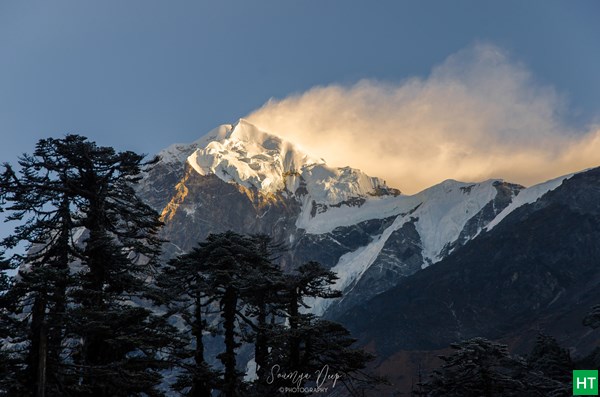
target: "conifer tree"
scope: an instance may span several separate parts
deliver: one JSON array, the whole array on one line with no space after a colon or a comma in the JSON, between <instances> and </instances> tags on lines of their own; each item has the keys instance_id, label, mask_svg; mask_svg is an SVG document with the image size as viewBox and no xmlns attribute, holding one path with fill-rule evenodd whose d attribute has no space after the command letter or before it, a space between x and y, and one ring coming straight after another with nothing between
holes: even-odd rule
<instances>
[{"instance_id":1,"label":"conifer tree","mask_svg":"<svg viewBox=\"0 0 600 397\"><path fill-rule=\"evenodd\" d=\"M351 337L350 332L340 324L323 319L306 312L310 307L308 301L315 298L330 299L341 297L341 292L332 288L338 277L317 262L308 262L293 272L285 275L285 297L288 328L284 330L285 342L274 350L279 356L278 361L283 363L282 368L284 372L298 371L316 376L328 373L336 378L337 385L343 385L352 396L358 393L357 389L370 388L385 381L381 378L373 376L365 370L367 363L375 357L359 348L352 347L357 339Z\"/></svg>"},{"instance_id":2,"label":"conifer tree","mask_svg":"<svg viewBox=\"0 0 600 397\"><path fill-rule=\"evenodd\" d=\"M166 364L159 359L158 352L170 343L170 327L148 309L137 305L149 292L147 281L158 265L161 241L157 236L160 224L157 213L136 196L133 185L141 179L143 156L130 152L117 152L111 147L99 147L83 138L68 136L66 141L55 141L64 151L72 167L72 182L75 186L78 209L77 217L87 234L82 241L84 247L81 259L82 270L77 273L77 285L73 292L74 309L69 310L69 337L82 339L82 343L75 350L75 374L84 381L75 389L96 396L113 396L155 392L154 387L161 381L159 372Z\"/></svg>"},{"instance_id":3,"label":"conifer tree","mask_svg":"<svg viewBox=\"0 0 600 397\"><path fill-rule=\"evenodd\" d=\"M570 382L572 381L571 372L573 368L573 364L568 350L561 347L558 343L555 338L545 334L539 333L536 339L533 349L527 357L527 365L531 370L540 372L546 377L550 379L556 384L557 388L562 384L562 388L565 393L571 390Z\"/></svg>"},{"instance_id":4,"label":"conifer tree","mask_svg":"<svg viewBox=\"0 0 600 397\"><path fill-rule=\"evenodd\" d=\"M8 214L7 220L22 222L11 235L0 241L0 248L13 249L20 244L24 244L28 254L22 255L18 250L11 257L8 267L19 270L17 280L7 292L4 302L12 306L12 313L23 312L27 307L29 321L26 375L26 382L29 386L29 393L39 397L45 396L48 392L58 394L63 378L58 364L64 332L64 320L66 304L65 289L69 279L68 263L76 254L72 244L74 225L70 212L72 194L66 186L70 166L47 140L40 140L33 155L23 155L19 162L21 167L18 174L6 163L0 182L0 187Z\"/></svg>"},{"instance_id":5,"label":"conifer tree","mask_svg":"<svg viewBox=\"0 0 600 397\"><path fill-rule=\"evenodd\" d=\"M137 198L133 187L141 178L144 157L131 152L117 152L109 147L100 147L81 136L68 135L62 139L47 139L39 141L33 156L22 156L18 174L7 164L0 185L12 220L25 221L15 228L15 233L2 241L3 248L14 248L19 241L27 241L27 255L13 255L13 267L20 269L18 279L6 294L18 299L20 306L12 309L12 318L19 318L19 311L23 312L29 324L29 352L26 367L32 387L31 394L38 396L71 394L97 396L156 394L155 387L160 380L159 370L165 365L157 353L172 340L167 336L171 329L148 309L140 306L148 289L148 280L157 264L161 241L156 237L160 224L157 213Z\"/></svg>"},{"instance_id":6,"label":"conifer tree","mask_svg":"<svg viewBox=\"0 0 600 397\"><path fill-rule=\"evenodd\" d=\"M241 378L242 374L236 370L236 351L240 346L238 326L236 328L236 318L241 302L241 291L245 283L244 276L251 263L258 260L254 245L250 240L243 236L231 232L209 237L205 244L206 251L207 281L212 294L217 298L221 313L225 350L216 357L222 362L224 369L222 389L225 397L234 397L240 395L242 387Z\"/></svg>"},{"instance_id":7,"label":"conifer tree","mask_svg":"<svg viewBox=\"0 0 600 397\"><path fill-rule=\"evenodd\" d=\"M464 397L475 396L517 396L527 392L526 388L519 376L525 369L525 361L513 358L508 352L507 346L489 341L483 338L473 338L450 346L456 351L450 356L439 356L445 362L440 369L433 372L431 381L424 386L428 396L460 396Z\"/></svg>"},{"instance_id":8,"label":"conifer tree","mask_svg":"<svg viewBox=\"0 0 600 397\"><path fill-rule=\"evenodd\" d=\"M528 361L518 356L509 354L507 346L481 338L475 338L450 345L456 351L448 356L439 356L445 362L441 367L433 372L429 381L422 385L426 396L461 396L465 397L486 396L523 396L556 397L568 395L571 389L563 371L568 375L571 370L567 363L570 361L563 350L550 338L540 335Z\"/></svg>"},{"instance_id":9,"label":"conifer tree","mask_svg":"<svg viewBox=\"0 0 600 397\"><path fill-rule=\"evenodd\" d=\"M183 369L177 380L171 387L182 394L192 397L210 397L213 390L219 386L217 380L220 375L217 371L212 369L205 358L204 338L206 333L210 332L215 333L214 327L209 327L207 318L216 314L213 308L216 298L210 292L207 281L206 268L204 267L205 253L199 248L194 248L188 253L172 259L157 280L157 286L161 289L154 300L168 307L168 316L173 316L183 321L185 328L180 331L183 342L181 348L172 352L173 359L177 362L177 367Z\"/></svg>"},{"instance_id":10,"label":"conifer tree","mask_svg":"<svg viewBox=\"0 0 600 397\"><path fill-rule=\"evenodd\" d=\"M337 279L337 276L332 272L325 269L317 262L309 262L299 267L295 272L286 275L287 292L286 296L287 310L287 314L289 321L289 327L288 352L287 363L290 368L300 368L301 360L301 348L303 329L310 325L314 317L309 315L303 315L300 308L309 308L305 302L306 298L318 298L327 299L336 298L341 296L341 292L331 288Z\"/></svg>"},{"instance_id":11,"label":"conifer tree","mask_svg":"<svg viewBox=\"0 0 600 397\"><path fill-rule=\"evenodd\" d=\"M178 301L188 302L181 312L182 317L191 328L195 350L194 354L195 367L185 372L191 388L190 395L206 397L212 388L219 388L226 397L239 396L244 386L241 378L242 374L236 369L237 361L237 350L242 344L239 322L244 301L254 287L249 287L249 280L257 280L252 274L256 268L268 266L268 261L261 253L258 248L257 240L231 232L212 234L189 253L181 256L170 262L170 267L165 273L159 284L169 289L172 300L171 304ZM216 307L220 314L222 335L225 349L217 358L221 361L223 368L223 376L220 382L209 381L215 375L208 367L203 355L203 335L207 329L203 311L211 307ZM185 386L181 381L177 386Z\"/></svg>"},{"instance_id":12,"label":"conifer tree","mask_svg":"<svg viewBox=\"0 0 600 397\"><path fill-rule=\"evenodd\" d=\"M243 308L237 312L242 324L247 329L245 341L254 345L255 378L245 395L276 395L276 390L274 386L267 383L270 368L275 364L273 355L271 353L275 348L279 338L285 331L284 323L286 306L285 297L287 289L285 276L281 269L276 263L278 256L284 249L282 244L273 243L272 239L265 235L254 235L249 237L255 245L258 255L245 272L245 282L241 292Z\"/></svg>"}]
</instances>

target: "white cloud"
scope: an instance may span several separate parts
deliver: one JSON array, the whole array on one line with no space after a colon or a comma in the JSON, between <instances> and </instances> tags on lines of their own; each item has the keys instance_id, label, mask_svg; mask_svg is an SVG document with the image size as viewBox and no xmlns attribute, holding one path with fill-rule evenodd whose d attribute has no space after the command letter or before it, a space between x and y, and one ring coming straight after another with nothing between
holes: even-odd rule
<instances>
[{"instance_id":1,"label":"white cloud","mask_svg":"<svg viewBox=\"0 0 600 397\"><path fill-rule=\"evenodd\" d=\"M325 158L332 165L350 165L387 180L389 185L399 188L407 193L412 193L448 178L470 181L498 178L527 185L588 167L600 165L600 126L594 126L585 131L578 131L570 127L563 117L565 107L562 99L553 89L537 83L525 67L513 61L502 49L490 44L478 44L450 56L425 79L415 78L394 84L365 80L349 87L336 85L314 88L304 93L279 100L273 99L245 118L261 127L299 144L311 154Z\"/></svg>"}]
</instances>

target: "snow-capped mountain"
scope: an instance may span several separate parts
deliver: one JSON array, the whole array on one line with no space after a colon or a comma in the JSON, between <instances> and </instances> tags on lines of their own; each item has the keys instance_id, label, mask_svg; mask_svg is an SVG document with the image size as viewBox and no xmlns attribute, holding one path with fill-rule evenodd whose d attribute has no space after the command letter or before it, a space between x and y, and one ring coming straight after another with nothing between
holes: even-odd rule
<instances>
[{"instance_id":1,"label":"snow-capped mountain","mask_svg":"<svg viewBox=\"0 0 600 397\"><path fill-rule=\"evenodd\" d=\"M172 255L189 250L210 233L231 230L243 233L264 233L289 246L289 252L281 259L284 266L293 267L310 260L315 260L334 270L339 276L337 287L344 291L344 298L330 305L319 301L313 302L315 313L335 316L370 298L395 286L401 279L445 258L456 249L497 224L509 213L523 204L534 202L545 193L559 186L567 176L528 189L499 180L470 183L448 180L414 195L402 195L399 190L388 187L382 180L350 167L334 167L305 153L298 146L241 119L236 124L220 126L193 143L173 145L159 153L161 160L147 175L140 189L141 195L162 214L165 225L165 236L170 242L166 255Z\"/></svg>"},{"instance_id":2,"label":"snow-capped mountain","mask_svg":"<svg viewBox=\"0 0 600 397\"><path fill-rule=\"evenodd\" d=\"M159 153L165 163L179 163L184 162L200 175L215 175L225 182L234 183L249 189L256 189L263 195L279 193L299 197L308 196L321 205L335 205L352 198L375 195L379 192L389 190L384 182L378 178L370 177L361 171L348 167L338 168L328 166L324 160L311 157L293 144L277 136L261 130L244 119L240 119L235 125L223 125L210 132L199 140L189 145L174 145Z\"/></svg>"}]
</instances>

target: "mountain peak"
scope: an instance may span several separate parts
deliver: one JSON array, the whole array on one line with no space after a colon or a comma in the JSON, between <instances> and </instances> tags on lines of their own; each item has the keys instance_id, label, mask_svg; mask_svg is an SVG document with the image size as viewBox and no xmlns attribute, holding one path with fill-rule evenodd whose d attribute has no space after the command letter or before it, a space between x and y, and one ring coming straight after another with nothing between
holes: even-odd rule
<instances>
[{"instance_id":1,"label":"mountain peak","mask_svg":"<svg viewBox=\"0 0 600 397\"><path fill-rule=\"evenodd\" d=\"M241 117L236 123L221 125L193 143L186 145L172 145L160 153L164 163L187 163L200 175L215 175L226 182L233 183L268 194L279 192L297 197L300 201L305 201L307 196L317 203L328 204L337 204L353 198L380 194L388 190L383 180L369 176L359 170L348 167L339 168L330 166L322 159L312 157L296 145L275 134L263 130Z\"/></svg>"},{"instance_id":2,"label":"mountain peak","mask_svg":"<svg viewBox=\"0 0 600 397\"><path fill-rule=\"evenodd\" d=\"M188 164L200 175L214 174L225 181L237 183L248 188L255 188L262 191L271 193L285 189L285 174L293 174L298 172L304 167L323 162L307 155L291 143L278 136L262 130L244 119L240 119L236 124L229 126L215 135L209 134L209 140L203 145L194 151L187 159Z\"/></svg>"}]
</instances>

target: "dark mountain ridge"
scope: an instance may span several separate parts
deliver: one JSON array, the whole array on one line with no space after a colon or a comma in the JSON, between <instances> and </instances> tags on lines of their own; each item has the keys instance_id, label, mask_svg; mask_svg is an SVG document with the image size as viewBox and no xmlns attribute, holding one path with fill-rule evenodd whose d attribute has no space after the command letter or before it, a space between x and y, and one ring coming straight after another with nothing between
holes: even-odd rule
<instances>
[{"instance_id":1,"label":"dark mountain ridge","mask_svg":"<svg viewBox=\"0 0 600 397\"><path fill-rule=\"evenodd\" d=\"M553 333L566 345L581 352L588 351L596 341L597 335L581 325L581 319L590 306L600 301L600 167L573 176L556 189L547 193L535 202L518 207L490 231L481 234L441 261L400 281L396 286L337 318L359 335L363 343L374 346L379 355L386 357L403 350L426 350L443 348L458 340L479 336L495 339L518 335L531 328Z\"/></svg>"}]
</instances>

